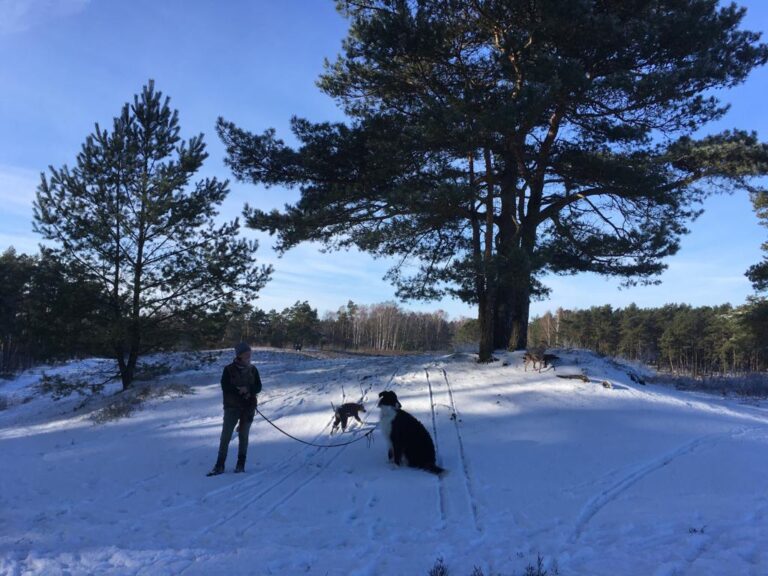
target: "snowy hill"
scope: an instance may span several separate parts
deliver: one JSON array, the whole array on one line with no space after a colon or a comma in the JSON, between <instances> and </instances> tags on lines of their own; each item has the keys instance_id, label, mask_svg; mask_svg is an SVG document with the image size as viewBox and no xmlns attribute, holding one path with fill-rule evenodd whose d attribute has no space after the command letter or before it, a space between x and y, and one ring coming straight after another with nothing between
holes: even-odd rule
<instances>
[{"instance_id":1,"label":"snowy hill","mask_svg":"<svg viewBox=\"0 0 768 576\"><path fill-rule=\"evenodd\" d=\"M425 357L313 359L303 355L263 351L253 356L265 382L259 408L282 428L303 439L323 443L356 438L355 431L330 438L331 402L365 399L368 427L379 419L375 403L379 390L395 389L405 409L421 419L436 439L439 463L450 471L443 477L388 465L383 439L327 449L309 447L288 439L258 417L253 425L247 475L232 475L236 440L231 446L226 475L205 478L214 461L221 421L219 377L226 355L161 376L155 384L191 384L195 393L178 398L154 397L128 418L95 426L77 397L57 401L33 395L30 385L41 378L39 371L0 385L10 407L0 412L0 574L210 574L425 575L440 556L453 576L469 575L477 565L486 576L520 574L542 554L549 569L555 561L561 575L768 575L768 407L634 382L623 368L584 352L563 354L557 370L525 371L519 354L500 355L500 362L480 367L467 355ZM98 367L93 360L61 368L71 374ZM587 374L591 381L557 378L558 374Z\"/></svg>"}]
</instances>

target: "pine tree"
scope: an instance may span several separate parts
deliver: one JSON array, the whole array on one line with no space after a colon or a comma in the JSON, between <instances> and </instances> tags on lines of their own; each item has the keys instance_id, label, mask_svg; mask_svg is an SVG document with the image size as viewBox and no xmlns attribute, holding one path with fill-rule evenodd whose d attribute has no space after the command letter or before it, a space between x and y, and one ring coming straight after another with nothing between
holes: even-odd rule
<instances>
[{"instance_id":1,"label":"pine tree","mask_svg":"<svg viewBox=\"0 0 768 576\"><path fill-rule=\"evenodd\" d=\"M761 292L768 291L768 242L762 243L762 249L766 254L761 262L750 267L746 274L756 291ZM768 227L768 191L755 191L752 195L752 202L756 213L762 226Z\"/></svg>"},{"instance_id":2,"label":"pine tree","mask_svg":"<svg viewBox=\"0 0 768 576\"><path fill-rule=\"evenodd\" d=\"M73 167L50 168L50 175L42 175L35 205L35 228L45 239L55 242L58 258L84 268L90 279L98 284L107 303L103 313L107 322L108 343L116 359L124 389L131 385L139 356L153 343L151 335L168 323L196 311L210 309L235 300L253 297L269 278L270 269L255 266L256 243L240 238L238 220L216 225L217 208L228 194L228 183L209 178L190 183L207 156L202 135L181 141L178 114L150 81L132 101L125 104L109 130L96 125L94 133L87 137Z\"/></svg>"},{"instance_id":3,"label":"pine tree","mask_svg":"<svg viewBox=\"0 0 768 576\"><path fill-rule=\"evenodd\" d=\"M11 246L0 255L0 374L10 373L26 363L28 350L25 340L25 329L22 312L28 295L28 287L34 273L35 261L32 257L19 253Z\"/></svg>"},{"instance_id":4,"label":"pine tree","mask_svg":"<svg viewBox=\"0 0 768 576\"><path fill-rule=\"evenodd\" d=\"M39 362L102 354L105 348L99 344L100 331L99 316L101 297L99 286L89 280L79 265L65 266L49 249L43 249L39 255L31 256L18 253L11 247L0 256L0 373L11 372Z\"/></svg>"},{"instance_id":5,"label":"pine tree","mask_svg":"<svg viewBox=\"0 0 768 576\"><path fill-rule=\"evenodd\" d=\"M714 0L639 0L612 3L577 0L425 0L417 2L398 0L338 1L351 26L342 54L320 79L319 86L338 101L351 120L346 124L313 123L296 118L291 125L299 147L289 147L270 130L254 135L220 118L218 129L236 177L256 183L301 188L301 199L282 212L249 211L249 226L279 234L283 250L305 240L321 241L332 247L355 245L374 254L396 255L422 262L416 274L408 276L402 265L389 273L401 297L428 299L450 293L477 305L481 337L480 360L489 360L494 346L526 347L530 298L545 292L537 275L590 271L623 278L627 283L654 282L698 211L698 201L714 190L746 188L750 177L768 172L768 151L755 135L735 130L695 141L691 135L726 111L711 90L741 83L752 69L768 60L768 49L757 34L739 29L744 11L734 5L719 7Z\"/></svg>"},{"instance_id":6,"label":"pine tree","mask_svg":"<svg viewBox=\"0 0 768 576\"><path fill-rule=\"evenodd\" d=\"M283 310L282 314L286 328L286 338L295 346L302 346L307 343L311 344L315 344L319 338L319 326L320 322L318 317L317 310L312 308L307 301L297 301L294 305Z\"/></svg>"}]
</instances>

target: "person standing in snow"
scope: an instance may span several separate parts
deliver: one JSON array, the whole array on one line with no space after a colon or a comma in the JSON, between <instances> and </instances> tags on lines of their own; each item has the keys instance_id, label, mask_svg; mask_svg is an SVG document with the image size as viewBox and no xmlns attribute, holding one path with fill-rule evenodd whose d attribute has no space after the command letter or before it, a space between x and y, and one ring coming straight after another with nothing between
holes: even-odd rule
<instances>
[{"instance_id":1,"label":"person standing in snow","mask_svg":"<svg viewBox=\"0 0 768 576\"><path fill-rule=\"evenodd\" d=\"M234 430L239 421L238 432L238 457L235 469L236 473L244 472L249 436L249 431L254 418L257 405L257 395L263 389L257 368L251 364L251 348L246 344L242 342L235 347L235 360L224 368L221 379L221 384L223 399L224 416L217 461L213 469L209 472L208 476L218 475L224 472L229 444Z\"/></svg>"}]
</instances>

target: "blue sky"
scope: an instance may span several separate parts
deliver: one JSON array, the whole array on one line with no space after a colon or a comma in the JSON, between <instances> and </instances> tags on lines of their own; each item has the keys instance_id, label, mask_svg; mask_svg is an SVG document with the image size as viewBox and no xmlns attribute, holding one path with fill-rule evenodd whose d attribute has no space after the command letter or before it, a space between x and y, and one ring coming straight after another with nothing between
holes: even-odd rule
<instances>
[{"instance_id":1,"label":"blue sky","mask_svg":"<svg viewBox=\"0 0 768 576\"><path fill-rule=\"evenodd\" d=\"M32 231L32 203L40 172L50 165L71 164L95 122L108 126L123 104L151 77L179 111L183 137L204 132L210 156L200 176L230 177L213 125L219 114L254 132L271 126L286 137L291 114L317 121L343 119L335 103L314 86L325 58L334 59L347 27L330 0L232 0L225 2L183 0L0 0L0 251L13 244L19 251L35 252L39 239ZM767 232L759 226L746 195L712 197L705 205L705 214L695 222L658 286L619 290L617 281L590 275L545 278L553 292L549 300L532 304L534 315L559 306L571 308L605 304L655 306L677 301L698 305L743 302L752 291L743 271L761 258L759 247ZM322 312L336 309L350 299L363 305L394 299L394 291L382 278L389 264L356 252L323 254L313 245L303 245L279 259L272 250L270 238L250 233L260 238L259 260L275 265L275 275L256 304L264 309L285 307L298 300L307 300ZM735 127L756 130L762 139L768 139L768 69L757 70L745 84L723 95L732 106L728 115L706 132ZM238 217L245 201L266 209L294 200L296 194L277 189L266 190L232 182L232 192L222 208L222 218ZM748 9L746 28L761 31L768 30L768 1L740 0ZM474 309L448 298L442 302L405 304L411 308L425 310L443 308L452 316L475 316Z\"/></svg>"}]
</instances>

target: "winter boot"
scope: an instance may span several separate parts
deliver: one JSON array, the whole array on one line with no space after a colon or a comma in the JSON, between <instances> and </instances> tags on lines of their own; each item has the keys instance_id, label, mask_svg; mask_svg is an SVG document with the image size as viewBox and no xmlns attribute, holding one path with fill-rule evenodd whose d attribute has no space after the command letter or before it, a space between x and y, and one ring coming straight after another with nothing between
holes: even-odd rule
<instances>
[{"instance_id":1,"label":"winter boot","mask_svg":"<svg viewBox=\"0 0 768 576\"><path fill-rule=\"evenodd\" d=\"M208 477L222 474L224 472L225 468L224 462L220 459L219 459L211 471L207 473Z\"/></svg>"},{"instance_id":2,"label":"winter boot","mask_svg":"<svg viewBox=\"0 0 768 576\"><path fill-rule=\"evenodd\" d=\"M234 472L237 473L242 473L246 470L244 469L245 461L245 456L238 456L238 458Z\"/></svg>"}]
</instances>

